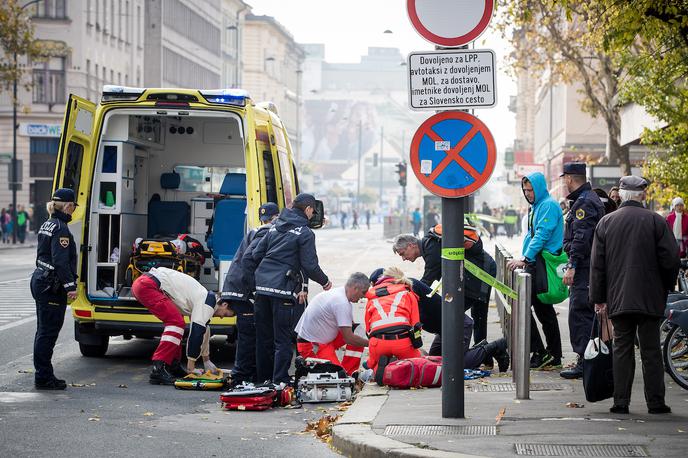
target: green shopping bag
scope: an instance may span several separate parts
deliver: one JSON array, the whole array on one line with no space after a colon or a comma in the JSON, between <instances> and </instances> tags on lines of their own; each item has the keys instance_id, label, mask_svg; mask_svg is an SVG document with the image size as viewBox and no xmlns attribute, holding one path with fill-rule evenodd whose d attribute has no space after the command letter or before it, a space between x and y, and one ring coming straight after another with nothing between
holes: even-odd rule
<instances>
[{"instance_id":1,"label":"green shopping bag","mask_svg":"<svg viewBox=\"0 0 688 458\"><path fill-rule=\"evenodd\" d=\"M563 302L568 296L568 288L563 282L565 267L568 263L568 255L562 250L560 254L553 254L544 250L536 256L535 283L533 286L537 297L539 301L545 304L557 304Z\"/></svg>"}]
</instances>

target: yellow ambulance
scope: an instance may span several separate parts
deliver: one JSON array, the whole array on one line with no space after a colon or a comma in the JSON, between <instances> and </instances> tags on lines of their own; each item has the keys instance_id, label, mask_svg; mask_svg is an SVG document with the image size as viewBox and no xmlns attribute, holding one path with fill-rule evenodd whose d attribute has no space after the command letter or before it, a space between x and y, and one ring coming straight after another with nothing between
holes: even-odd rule
<instances>
[{"instance_id":1,"label":"yellow ambulance","mask_svg":"<svg viewBox=\"0 0 688 458\"><path fill-rule=\"evenodd\" d=\"M201 242L209 253L196 276L206 288L217 292L233 256L246 231L259 226L258 207L265 202L275 202L282 208L289 205L300 189L286 130L272 103L255 104L245 91L237 89L217 90L161 89L104 86L100 104L70 94L66 110L52 190L62 187L74 189L79 205L69 226L79 247L78 297L71 305L75 326L75 337L84 356L102 356L107 352L109 336L152 337L162 334L162 323L136 301L131 292L131 261L141 240L171 240L184 233ZM212 329L215 334L233 335L235 319L213 318ZM150 265L137 265L142 270L157 265L153 260Z\"/></svg>"}]
</instances>

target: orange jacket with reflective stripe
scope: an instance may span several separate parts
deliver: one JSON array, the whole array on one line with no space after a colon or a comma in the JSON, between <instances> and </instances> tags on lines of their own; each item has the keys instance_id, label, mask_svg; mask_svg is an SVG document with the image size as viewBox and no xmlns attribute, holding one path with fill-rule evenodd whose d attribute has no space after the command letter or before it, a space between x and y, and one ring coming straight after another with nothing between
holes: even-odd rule
<instances>
[{"instance_id":1,"label":"orange jacket with reflective stripe","mask_svg":"<svg viewBox=\"0 0 688 458\"><path fill-rule=\"evenodd\" d=\"M418 297L406 284L395 284L389 281L383 281L382 283L370 288L366 294L367 302L365 312L365 327L368 334L374 332L392 328L409 329L419 322Z\"/></svg>"}]
</instances>

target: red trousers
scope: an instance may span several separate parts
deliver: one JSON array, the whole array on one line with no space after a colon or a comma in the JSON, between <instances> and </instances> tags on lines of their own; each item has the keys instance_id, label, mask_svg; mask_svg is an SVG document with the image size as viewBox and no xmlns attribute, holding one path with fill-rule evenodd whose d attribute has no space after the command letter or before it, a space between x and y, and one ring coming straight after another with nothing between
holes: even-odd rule
<instances>
[{"instance_id":1,"label":"red trousers","mask_svg":"<svg viewBox=\"0 0 688 458\"><path fill-rule=\"evenodd\" d=\"M155 316L163 322L164 328L159 344L152 357L152 361L162 361L168 364L181 359L181 341L184 334L185 322L183 317L173 301L161 291L157 283L152 279L146 275L142 275L133 282L132 291L136 299L150 311Z\"/></svg>"},{"instance_id":2,"label":"red trousers","mask_svg":"<svg viewBox=\"0 0 688 458\"><path fill-rule=\"evenodd\" d=\"M414 348L409 337L396 340L382 340L372 336L369 340L369 355L367 363L368 367L374 371L376 371L379 358L382 356L394 356L398 359L412 358L421 356L419 349Z\"/></svg>"},{"instance_id":3,"label":"red trousers","mask_svg":"<svg viewBox=\"0 0 688 458\"><path fill-rule=\"evenodd\" d=\"M313 357L315 358L326 359L335 364L342 366L349 376L354 372L359 369L364 348L347 344L344 340L343 336L340 331L333 342L325 343L298 342L297 347L298 353L305 358ZM344 356L341 363L335 351L341 347L345 347L344 352Z\"/></svg>"}]
</instances>

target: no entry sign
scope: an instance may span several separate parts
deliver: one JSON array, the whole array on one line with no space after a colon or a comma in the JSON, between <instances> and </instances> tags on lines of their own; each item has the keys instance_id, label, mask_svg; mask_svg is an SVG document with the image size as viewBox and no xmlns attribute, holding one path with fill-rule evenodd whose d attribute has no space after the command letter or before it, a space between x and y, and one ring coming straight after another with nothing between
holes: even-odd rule
<instances>
[{"instance_id":1,"label":"no entry sign","mask_svg":"<svg viewBox=\"0 0 688 458\"><path fill-rule=\"evenodd\" d=\"M496 157L495 143L491 133L485 124L477 118L465 112L447 111L431 116L417 130L413 138L410 151L410 160L412 169L421 184L432 193L441 197L454 198L470 195L484 185L489 179L495 167Z\"/></svg>"},{"instance_id":2,"label":"no entry sign","mask_svg":"<svg viewBox=\"0 0 688 458\"><path fill-rule=\"evenodd\" d=\"M491 19L494 8L494 0L407 0L407 10L411 23L421 36L435 44L447 47L458 47L469 43L481 35L487 27Z\"/></svg>"}]
</instances>

